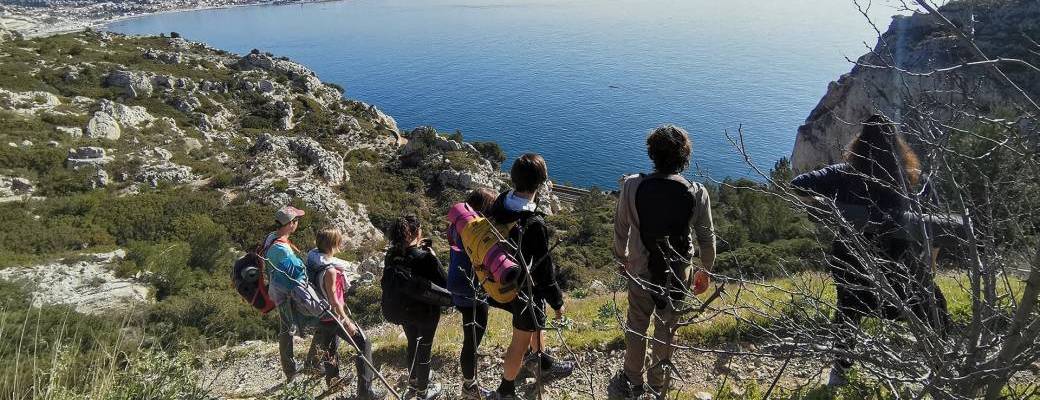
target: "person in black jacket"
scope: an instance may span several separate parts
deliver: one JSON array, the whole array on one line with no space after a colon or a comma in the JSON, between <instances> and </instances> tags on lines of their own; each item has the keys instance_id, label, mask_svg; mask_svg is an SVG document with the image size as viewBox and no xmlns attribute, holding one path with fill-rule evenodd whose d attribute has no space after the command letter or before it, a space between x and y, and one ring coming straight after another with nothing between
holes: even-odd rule
<instances>
[{"instance_id":1,"label":"person in black jacket","mask_svg":"<svg viewBox=\"0 0 1040 400\"><path fill-rule=\"evenodd\" d=\"M384 261L384 270L381 282L382 292L382 312L387 321L401 325L408 341L407 353L410 367L409 387L405 399L433 399L438 397L441 391L440 384L429 385L432 346L442 308L452 305L450 293L446 289L446 276L439 260L430 247L429 241L423 239L420 221L414 216L406 216L398 219L392 227L389 235L391 244Z\"/></svg>"},{"instance_id":2,"label":"person in black jacket","mask_svg":"<svg viewBox=\"0 0 1040 400\"><path fill-rule=\"evenodd\" d=\"M949 327L950 319L944 296L935 283L929 263L924 261L935 254L932 249L924 249L921 243L900 234L912 189L928 185L922 179L917 156L895 129L895 124L883 116L875 115L865 121L861 134L851 142L845 163L833 165L797 176L791 183L797 195L807 198L824 198L834 202L856 231L843 228L832 244L832 258L829 268L837 289L837 310L834 317L834 323L841 337L834 346L849 351L856 345L848 330L859 326L863 317L874 316L889 319L902 319L904 310L883 297L874 272L882 274L902 304L906 304L911 312L940 334L944 334ZM845 383L845 374L853 363L847 359L837 359L832 367L828 384L834 386ZM853 237L858 235L877 248L877 254L864 254ZM870 270L861 260L870 258L879 271ZM860 217L851 217L848 210L862 210Z\"/></svg>"},{"instance_id":3,"label":"person in black jacket","mask_svg":"<svg viewBox=\"0 0 1040 400\"><path fill-rule=\"evenodd\" d=\"M556 267L550 254L549 233L542 214L536 211L535 199L539 190L548 180L547 165L540 155L529 153L523 155L514 162L510 174L514 189L501 193L485 214L496 224L514 224L509 234L510 241L519 245L519 251L516 258L521 264L530 265L530 279L525 275L519 276L520 290L517 298L508 304L492 304L512 312L513 335L511 343L504 358L504 369L500 386L490 397L500 399L517 399L514 382L525 364L544 382L569 376L573 371L573 365L569 362L557 361L545 353L543 331L546 321L546 303L554 310L556 319L562 319L565 310L562 292L556 280ZM529 348L533 351L530 357L523 357Z\"/></svg>"}]
</instances>

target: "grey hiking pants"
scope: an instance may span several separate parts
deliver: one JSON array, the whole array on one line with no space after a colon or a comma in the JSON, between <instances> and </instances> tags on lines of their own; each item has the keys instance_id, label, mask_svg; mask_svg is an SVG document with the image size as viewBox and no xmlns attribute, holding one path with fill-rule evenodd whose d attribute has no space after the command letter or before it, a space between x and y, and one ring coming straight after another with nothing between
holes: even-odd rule
<instances>
[{"instance_id":1,"label":"grey hiking pants","mask_svg":"<svg viewBox=\"0 0 1040 400\"><path fill-rule=\"evenodd\" d=\"M629 380L633 385L640 385L644 383L643 374L647 375L646 383L657 390L666 386L665 369L661 364L662 360L669 360L674 349L671 345L676 327L677 319L670 308L656 309L651 293L644 289L636 281L628 280L628 308L625 338L624 372ZM648 342L646 336L651 320L654 324L654 330L651 348L650 364L646 361Z\"/></svg>"},{"instance_id":2,"label":"grey hiking pants","mask_svg":"<svg viewBox=\"0 0 1040 400\"><path fill-rule=\"evenodd\" d=\"M295 313L292 307L291 301L284 301L278 305L277 309L279 316L279 332L278 337L280 361L284 373L287 379L291 379L297 373L297 367L293 351L293 337L299 330Z\"/></svg>"}]
</instances>

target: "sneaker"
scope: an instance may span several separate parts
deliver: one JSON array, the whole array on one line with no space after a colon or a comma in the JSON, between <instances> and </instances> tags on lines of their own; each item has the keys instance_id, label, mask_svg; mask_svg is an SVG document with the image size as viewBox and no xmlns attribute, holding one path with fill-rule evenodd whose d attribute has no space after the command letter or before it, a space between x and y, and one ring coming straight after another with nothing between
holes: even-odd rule
<instances>
[{"instance_id":1,"label":"sneaker","mask_svg":"<svg viewBox=\"0 0 1040 400\"><path fill-rule=\"evenodd\" d=\"M441 385L436 383L429 386L424 390L421 390L411 387L406 391L404 398L406 400L432 400L438 398L441 393Z\"/></svg>"},{"instance_id":2,"label":"sneaker","mask_svg":"<svg viewBox=\"0 0 1040 400\"><path fill-rule=\"evenodd\" d=\"M483 400L488 399L492 396L492 391L482 388L478 383L473 383L472 385L468 385L463 384L461 398L465 400Z\"/></svg>"},{"instance_id":3,"label":"sneaker","mask_svg":"<svg viewBox=\"0 0 1040 400\"><path fill-rule=\"evenodd\" d=\"M520 371L521 375L529 374L533 377L537 370L540 365L540 357L536 354L529 351L525 353ZM519 375L517 379L521 379Z\"/></svg>"},{"instance_id":4,"label":"sneaker","mask_svg":"<svg viewBox=\"0 0 1040 400\"><path fill-rule=\"evenodd\" d=\"M832 366L828 377L827 386L834 388L840 387L846 385L848 381L846 376L848 368L843 366L836 361Z\"/></svg>"},{"instance_id":5,"label":"sneaker","mask_svg":"<svg viewBox=\"0 0 1040 400\"><path fill-rule=\"evenodd\" d=\"M619 371L610 381L607 389L608 395L608 399L613 400L637 400L644 396L645 390L644 385L633 385L623 371Z\"/></svg>"},{"instance_id":6,"label":"sneaker","mask_svg":"<svg viewBox=\"0 0 1040 400\"><path fill-rule=\"evenodd\" d=\"M547 383L570 376L573 372L574 366L572 362L566 361L552 360L550 368L546 369L541 368L541 361L539 356L535 355L531 357L532 362L525 358L523 371L526 371L527 376L533 377L537 379L541 379L542 383Z\"/></svg>"}]
</instances>

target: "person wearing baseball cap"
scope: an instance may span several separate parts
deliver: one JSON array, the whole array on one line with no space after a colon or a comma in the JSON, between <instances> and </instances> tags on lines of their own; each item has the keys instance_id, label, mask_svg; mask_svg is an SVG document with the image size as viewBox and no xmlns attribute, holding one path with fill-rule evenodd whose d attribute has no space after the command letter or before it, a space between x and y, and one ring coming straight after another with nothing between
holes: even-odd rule
<instances>
[{"instance_id":1,"label":"person wearing baseball cap","mask_svg":"<svg viewBox=\"0 0 1040 400\"><path fill-rule=\"evenodd\" d=\"M299 371L293 353L293 337L302 327L304 317L295 309L291 294L294 287L307 280L305 265L298 255L296 247L289 238L298 228L300 218L305 215L304 211L288 205L278 209L275 215L276 230L268 235L264 243L269 287L268 291L272 300L276 304L280 321L279 336L279 349L281 365L287 381L291 381Z\"/></svg>"}]
</instances>

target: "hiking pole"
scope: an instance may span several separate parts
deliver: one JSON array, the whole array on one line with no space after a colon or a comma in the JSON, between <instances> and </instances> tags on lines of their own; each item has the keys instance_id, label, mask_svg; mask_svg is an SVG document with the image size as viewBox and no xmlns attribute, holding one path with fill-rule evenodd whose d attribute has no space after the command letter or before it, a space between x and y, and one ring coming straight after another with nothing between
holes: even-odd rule
<instances>
[{"instance_id":1,"label":"hiking pole","mask_svg":"<svg viewBox=\"0 0 1040 400\"><path fill-rule=\"evenodd\" d=\"M396 399L403 400L403 397L399 394L379 371L375 367L373 362L364 356L364 352L354 340L351 335L346 335L350 344L358 351L359 356L374 373L377 377ZM344 333L348 333L345 327L332 311L330 306L324 301L319 302L322 308L323 315L328 314ZM308 283L300 281L290 276L285 272L279 269L264 256L258 255L266 263L270 263L271 267L286 277L287 279L300 285L309 287ZM359 325L355 324L356 329L365 337L364 332Z\"/></svg>"}]
</instances>

